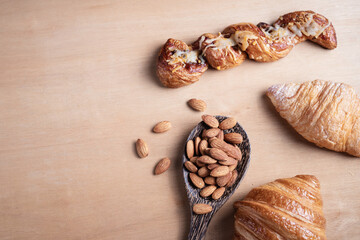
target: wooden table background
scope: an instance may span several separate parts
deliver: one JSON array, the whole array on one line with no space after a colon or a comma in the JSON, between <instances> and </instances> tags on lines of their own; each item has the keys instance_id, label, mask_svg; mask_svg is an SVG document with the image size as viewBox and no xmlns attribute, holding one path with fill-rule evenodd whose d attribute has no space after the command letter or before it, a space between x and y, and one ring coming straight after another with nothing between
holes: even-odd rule
<instances>
[{"instance_id":1,"label":"wooden table background","mask_svg":"<svg viewBox=\"0 0 360 240\"><path fill-rule=\"evenodd\" d=\"M304 140L277 114L264 93L270 85L285 82L298 82L321 79L350 83L360 94L359 70L360 42L360 2L356 0L336 1L284 1L104 1L57 0L41 1L0 1L0 239L8 240L71 239L103 240L116 239L186 239L189 228L189 210L182 178L180 158L185 140L190 131L200 120L201 114L187 108L186 101L193 97L205 100L209 106L206 113L235 116L248 133L252 146L251 164L244 180L234 195L216 215L209 227L207 239L233 239L233 203L243 197L252 188L281 177L291 177L297 174L314 174L321 180L328 239L360 239L360 159L318 148ZM338 48L330 51L308 42L296 46L287 57L277 62L264 64L247 61L237 68L221 72L208 70L197 84L178 89L167 89L160 86L154 73L155 59L161 45L170 37L191 42L204 32L219 32L228 25L239 22L272 22L281 15L295 10L314 10L328 17L334 24L338 38ZM172 166L165 174L157 176L152 175L154 164L165 155L172 159ZM137 138L144 138L149 143L150 155L145 159L136 158L134 144ZM164 134L156 135L150 132L153 125L160 120L170 120L174 129Z\"/></svg>"}]
</instances>

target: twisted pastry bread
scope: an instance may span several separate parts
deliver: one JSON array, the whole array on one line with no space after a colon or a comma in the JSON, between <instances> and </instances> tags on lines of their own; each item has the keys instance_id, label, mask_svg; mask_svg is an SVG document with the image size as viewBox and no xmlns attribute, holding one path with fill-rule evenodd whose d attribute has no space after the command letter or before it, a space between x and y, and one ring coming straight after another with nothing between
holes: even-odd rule
<instances>
[{"instance_id":1,"label":"twisted pastry bread","mask_svg":"<svg viewBox=\"0 0 360 240\"><path fill-rule=\"evenodd\" d=\"M169 39L165 44L160 51L157 64L157 73L160 80L165 87L175 88L187 85L198 81L200 77L208 68L208 64L212 67L218 70L224 70L241 64L247 57L259 62L268 62L275 61L287 55L295 45L306 40L310 40L327 49L334 49L337 45L336 34L333 26L328 19L321 15L312 11L297 11L282 16L272 25L260 22L257 26L250 23L241 23L228 26L223 32L216 35L208 33L201 35L195 42L189 46L185 43L179 40Z\"/></svg>"},{"instance_id":2,"label":"twisted pastry bread","mask_svg":"<svg viewBox=\"0 0 360 240\"><path fill-rule=\"evenodd\" d=\"M360 99L356 94L353 88L346 84L320 80L298 84L293 83L274 85L268 89L267 95L271 100L277 110L283 118L285 118L296 131L309 141L315 143L317 146L340 152L346 152L355 156L360 157Z\"/></svg>"},{"instance_id":3,"label":"twisted pastry bread","mask_svg":"<svg viewBox=\"0 0 360 240\"><path fill-rule=\"evenodd\" d=\"M244 200L233 203L236 210L235 217L235 235L234 240L259 240L308 239L326 240L325 229L326 222L322 210L322 201L320 191L320 185L318 180L315 176L307 175L298 175L292 178L279 179L259 187L252 189L244 199Z\"/></svg>"}]
</instances>

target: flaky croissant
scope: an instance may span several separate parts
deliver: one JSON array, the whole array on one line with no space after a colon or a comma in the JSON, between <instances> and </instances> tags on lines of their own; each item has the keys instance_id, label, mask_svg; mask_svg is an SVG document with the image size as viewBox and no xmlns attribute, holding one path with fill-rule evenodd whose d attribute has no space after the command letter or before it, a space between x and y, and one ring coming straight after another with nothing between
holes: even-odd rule
<instances>
[{"instance_id":1,"label":"flaky croissant","mask_svg":"<svg viewBox=\"0 0 360 240\"><path fill-rule=\"evenodd\" d=\"M325 48L330 49L336 48L337 44L335 29L329 20L323 16L312 11L297 11L282 16L272 25L260 22L257 26L250 23L241 23L228 26L223 32L216 35L208 33L201 35L194 43L189 46L185 43L179 40L169 39L165 44L161 50L158 57L157 70L158 77L164 86L174 88L184 86L196 82L207 68L207 63L212 67L218 70L224 70L241 64L247 57L259 62L268 62L275 61L287 55L295 45L306 40L312 41Z\"/></svg>"},{"instance_id":2,"label":"flaky croissant","mask_svg":"<svg viewBox=\"0 0 360 240\"><path fill-rule=\"evenodd\" d=\"M274 85L268 89L267 95L271 100L277 110L283 118L285 118L296 131L309 141L315 143L317 146L340 152L346 152L355 156L360 157L360 100L351 86L341 83L319 80L298 84L292 83L286 84Z\"/></svg>"},{"instance_id":3,"label":"flaky croissant","mask_svg":"<svg viewBox=\"0 0 360 240\"><path fill-rule=\"evenodd\" d=\"M323 214L322 207L323 206L320 191L320 185L318 180L315 176L307 175L298 175L292 178L279 179L251 190L243 200L233 203L236 210L235 217L235 235L234 240L282 240L287 239L302 240L309 239L326 240L325 229L326 221Z\"/></svg>"}]
</instances>

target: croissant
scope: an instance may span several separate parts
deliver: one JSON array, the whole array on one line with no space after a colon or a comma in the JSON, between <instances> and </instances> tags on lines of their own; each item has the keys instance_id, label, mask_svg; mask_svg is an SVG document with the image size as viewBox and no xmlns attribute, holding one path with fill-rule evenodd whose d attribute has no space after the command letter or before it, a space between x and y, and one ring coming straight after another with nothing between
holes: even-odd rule
<instances>
[{"instance_id":1,"label":"croissant","mask_svg":"<svg viewBox=\"0 0 360 240\"><path fill-rule=\"evenodd\" d=\"M329 20L323 16L312 11L297 11L282 16L272 25L260 22L257 26L250 23L241 23L228 26L223 32L216 35L208 33L202 35L190 46L180 40L170 39L167 41L160 51L157 62L157 75L164 86L174 88L180 87L191 84L199 80L200 76L207 70L208 64L213 68L219 70L223 70L240 65L247 57L259 62L270 62L275 61L286 56L296 44L309 40L325 48L330 49L336 48L337 44L335 29Z\"/></svg>"},{"instance_id":2,"label":"croissant","mask_svg":"<svg viewBox=\"0 0 360 240\"><path fill-rule=\"evenodd\" d=\"M323 214L319 180L314 176L308 175L298 175L292 178L279 179L256 188L252 189L242 201L238 201L233 204L236 211L235 216L235 235L234 240L259 240L308 239L326 240L325 229L326 221Z\"/></svg>"},{"instance_id":3,"label":"croissant","mask_svg":"<svg viewBox=\"0 0 360 240\"><path fill-rule=\"evenodd\" d=\"M360 157L360 100L351 86L341 83L319 80L298 84L292 83L286 84L274 85L267 90L267 95L271 100L279 114L289 122L292 127L307 140L316 144L317 146L340 152L346 152L355 156Z\"/></svg>"}]
</instances>

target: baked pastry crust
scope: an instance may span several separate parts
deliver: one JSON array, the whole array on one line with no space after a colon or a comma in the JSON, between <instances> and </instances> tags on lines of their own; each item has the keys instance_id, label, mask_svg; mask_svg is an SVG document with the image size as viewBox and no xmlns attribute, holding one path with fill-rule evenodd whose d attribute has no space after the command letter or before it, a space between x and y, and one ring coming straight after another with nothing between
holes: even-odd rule
<instances>
[{"instance_id":1,"label":"baked pastry crust","mask_svg":"<svg viewBox=\"0 0 360 240\"><path fill-rule=\"evenodd\" d=\"M296 239L300 240L311 239L326 240L325 229L326 221L323 214L322 208L323 204L320 192L320 185L318 180L315 176L309 175L298 175L292 178L279 179L256 188L252 189L242 201L238 201L233 204L236 211L235 216L235 235L234 240L271 240Z\"/></svg>"},{"instance_id":2,"label":"baked pastry crust","mask_svg":"<svg viewBox=\"0 0 360 240\"><path fill-rule=\"evenodd\" d=\"M296 44L309 40L325 48L330 49L336 48L337 44L336 34L333 26L329 20L323 16L312 11L296 11L282 16L273 24L260 23L256 25L249 23L241 23L228 26L223 32L218 35L207 33L202 35L190 46L180 40L169 39L165 44L160 52L157 65L157 71L160 81L167 87L181 87L196 82L207 68L207 63L212 67L218 70L223 70L240 65L247 57L259 62L270 62L278 60L286 56Z\"/></svg>"},{"instance_id":3,"label":"baked pastry crust","mask_svg":"<svg viewBox=\"0 0 360 240\"><path fill-rule=\"evenodd\" d=\"M341 83L335 83L330 81L318 80L297 84L293 83L274 85L267 90L267 95L271 100L276 109L284 119L286 119L293 128L300 134L309 141L315 143L317 146L340 152L346 152L360 158L360 100L351 86Z\"/></svg>"}]
</instances>

